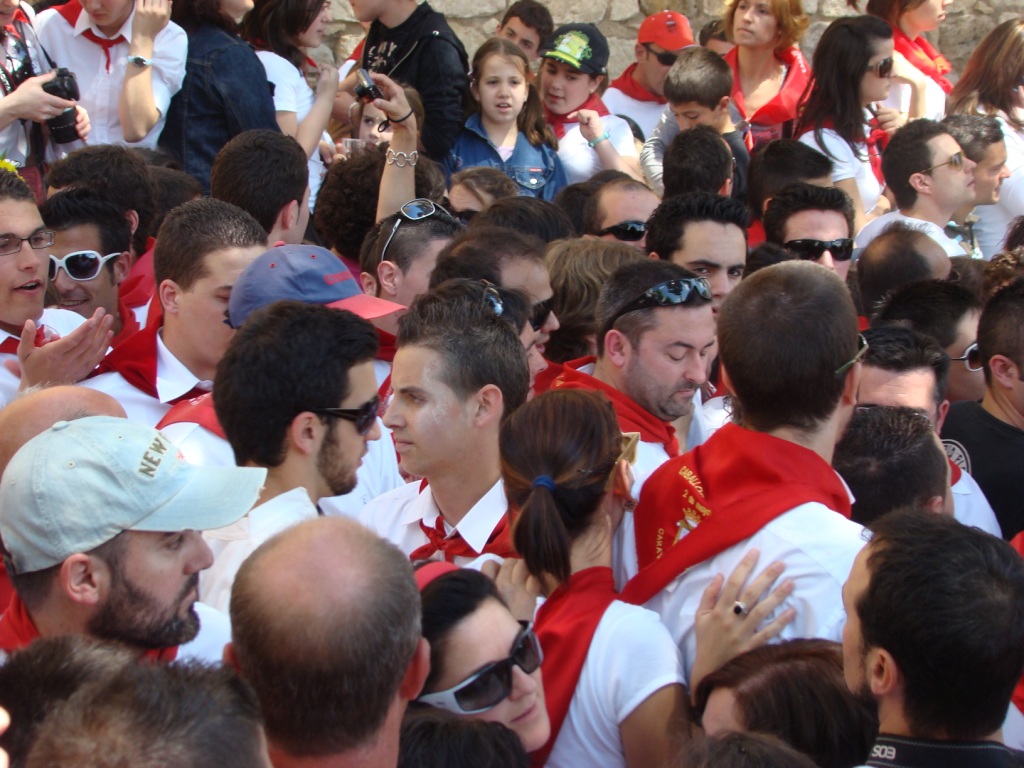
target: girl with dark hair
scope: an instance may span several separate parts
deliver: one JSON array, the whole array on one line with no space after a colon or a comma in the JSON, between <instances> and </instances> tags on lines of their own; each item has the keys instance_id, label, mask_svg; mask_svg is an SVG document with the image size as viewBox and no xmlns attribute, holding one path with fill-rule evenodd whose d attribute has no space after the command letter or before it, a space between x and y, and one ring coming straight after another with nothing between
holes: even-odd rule
<instances>
[{"instance_id":1,"label":"girl with dark hair","mask_svg":"<svg viewBox=\"0 0 1024 768\"><path fill-rule=\"evenodd\" d=\"M252 8L252 0L174 0L170 19L185 29L188 37L188 54L185 78L181 89L171 101L165 126L159 145L181 163L183 170L200 182L205 195L210 192L210 172L217 153L233 137L247 130L262 129L278 130L273 101L264 69L252 49L237 33L237 20Z\"/></svg>"},{"instance_id":2,"label":"girl with dark hair","mask_svg":"<svg viewBox=\"0 0 1024 768\"><path fill-rule=\"evenodd\" d=\"M854 202L855 231L859 231L866 223L889 210L888 200L881 195L884 185L881 167L881 153L888 136L868 110L881 111L873 105L888 99L894 69L892 31L887 22L872 16L859 16L836 20L826 29L814 53L813 62L814 77L797 130L800 141L833 159L832 181ZM886 108L884 116L887 123L895 118L894 110Z\"/></svg>"},{"instance_id":3,"label":"girl with dark hair","mask_svg":"<svg viewBox=\"0 0 1024 768\"><path fill-rule=\"evenodd\" d=\"M520 47L507 39L494 37L488 40L478 49L472 61L469 99L474 109L445 161L446 170L450 173L476 166L495 167L516 182L520 194L550 201L568 182L557 153L558 143L552 130L546 123L539 95L531 80L530 62Z\"/></svg>"},{"instance_id":4,"label":"girl with dark hair","mask_svg":"<svg viewBox=\"0 0 1024 768\"><path fill-rule=\"evenodd\" d=\"M321 45L329 16L329 3L325 0L256 0L254 8L246 16L242 25L242 36L256 47L258 57L266 72L266 78L272 86L277 122L282 132L297 139L309 159L309 207L312 212L325 171L325 163L332 162L335 151L334 143L326 129L331 116L339 79L337 68L329 64L318 64L308 57L306 52ZM307 68L318 73L315 93L306 80L305 73Z\"/></svg>"},{"instance_id":5,"label":"girl with dark hair","mask_svg":"<svg viewBox=\"0 0 1024 768\"><path fill-rule=\"evenodd\" d=\"M514 542L531 576L538 580L547 599L536 614L537 633L546 657L546 694L552 737L534 756L534 765L560 766L637 767L668 764L675 751L673 731L686 721L687 703L677 646L655 613L617 600L611 567L613 536L631 499L630 453L635 451L637 435L622 436L611 404L601 394L579 390L555 390L527 403L511 415L501 431L502 476L515 520Z\"/></svg>"}]
</instances>

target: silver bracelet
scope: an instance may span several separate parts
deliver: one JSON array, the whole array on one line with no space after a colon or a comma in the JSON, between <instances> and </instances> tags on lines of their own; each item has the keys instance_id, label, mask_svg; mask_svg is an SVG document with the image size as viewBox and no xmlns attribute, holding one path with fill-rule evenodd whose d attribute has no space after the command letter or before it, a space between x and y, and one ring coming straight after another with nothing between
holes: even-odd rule
<instances>
[{"instance_id":1,"label":"silver bracelet","mask_svg":"<svg viewBox=\"0 0 1024 768\"><path fill-rule=\"evenodd\" d=\"M414 168L418 161L418 151L414 150L409 153L401 151L397 152L389 148L386 153L386 163L390 165L392 164L401 167L409 166Z\"/></svg>"}]
</instances>

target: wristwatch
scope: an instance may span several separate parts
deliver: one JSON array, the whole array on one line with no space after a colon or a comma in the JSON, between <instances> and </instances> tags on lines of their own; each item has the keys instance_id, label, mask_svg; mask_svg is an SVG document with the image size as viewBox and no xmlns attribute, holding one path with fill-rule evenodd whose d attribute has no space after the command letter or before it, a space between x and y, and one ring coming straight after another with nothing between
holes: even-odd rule
<instances>
[{"instance_id":1,"label":"wristwatch","mask_svg":"<svg viewBox=\"0 0 1024 768\"><path fill-rule=\"evenodd\" d=\"M144 68L152 65L152 59L137 55L129 55L125 58L127 62L140 68Z\"/></svg>"}]
</instances>

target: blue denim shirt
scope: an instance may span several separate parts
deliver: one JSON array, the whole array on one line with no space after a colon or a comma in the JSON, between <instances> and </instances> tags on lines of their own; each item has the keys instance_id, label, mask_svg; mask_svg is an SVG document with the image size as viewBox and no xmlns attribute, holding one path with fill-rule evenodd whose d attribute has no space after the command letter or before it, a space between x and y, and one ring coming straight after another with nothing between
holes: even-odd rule
<instances>
[{"instance_id":1,"label":"blue denim shirt","mask_svg":"<svg viewBox=\"0 0 1024 768\"><path fill-rule=\"evenodd\" d=\"M556 151L546 144L536 147L529 142L524 133L519 132L512 156L506 161L502 160L495 145L487 138L478 113L470 116L443 164L448 175L470 167L492 167L502 171L517 183L520 195L551 201L558 192L569 183Z\"/></svg>"},{"instance_id":2,"label":"blue denim shirt","mask_svg":"<svg viewBox=\"0 0 1024 768\"><path fill-rule=\"evenodd\" d=\"M172 99L159 145L182 163L184 171L198 180L207 195L210 191L210 172L215 156L228 141L241 132L252 129L279 130L272 96L265 69L248 43L237 36L209 24L203 24L188 34L189 45L185 76L182 88Z\"/></svg>"}]
</instances>

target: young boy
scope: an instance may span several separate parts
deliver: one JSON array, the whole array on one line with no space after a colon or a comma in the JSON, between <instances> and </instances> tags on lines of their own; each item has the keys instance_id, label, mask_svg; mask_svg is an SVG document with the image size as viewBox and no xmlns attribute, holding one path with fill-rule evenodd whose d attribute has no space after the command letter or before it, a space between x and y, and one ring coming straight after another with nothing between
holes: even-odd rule
<instances>
[{"instance_id":1,"label":"young boy","mask_svg":"<svg viewBox=\"0 0 1024 768\"><path fill-rule=\"evenodd\" d=\"M669 105L654 132L645 144L641 154L641 165L646 176L659 192L663 191L662 175L665 150L678 132L699 125L708 125L720 133L732 151L734 161L732 198L745 200L747 168L749 163L749 155L743 140L743 133L733 122L730 115L730 95L733 81L731 69L721 56L708 49L694 46L682 51L666 77L664 92Z\"/></svg>"},{"instance_id":2,"label":"young boy","mask_svg":"<svg viewBox=\"0 0 1024 768\"><path fill-rule=\"evenodd\" d=\"M548 8L536 0L518 0L510 6L495 31L495 36L506 38L519 45L532 63L539 61L539 50L542 42L550 36L554 28L553 18Z\"/></svg>"}]
</instances>

